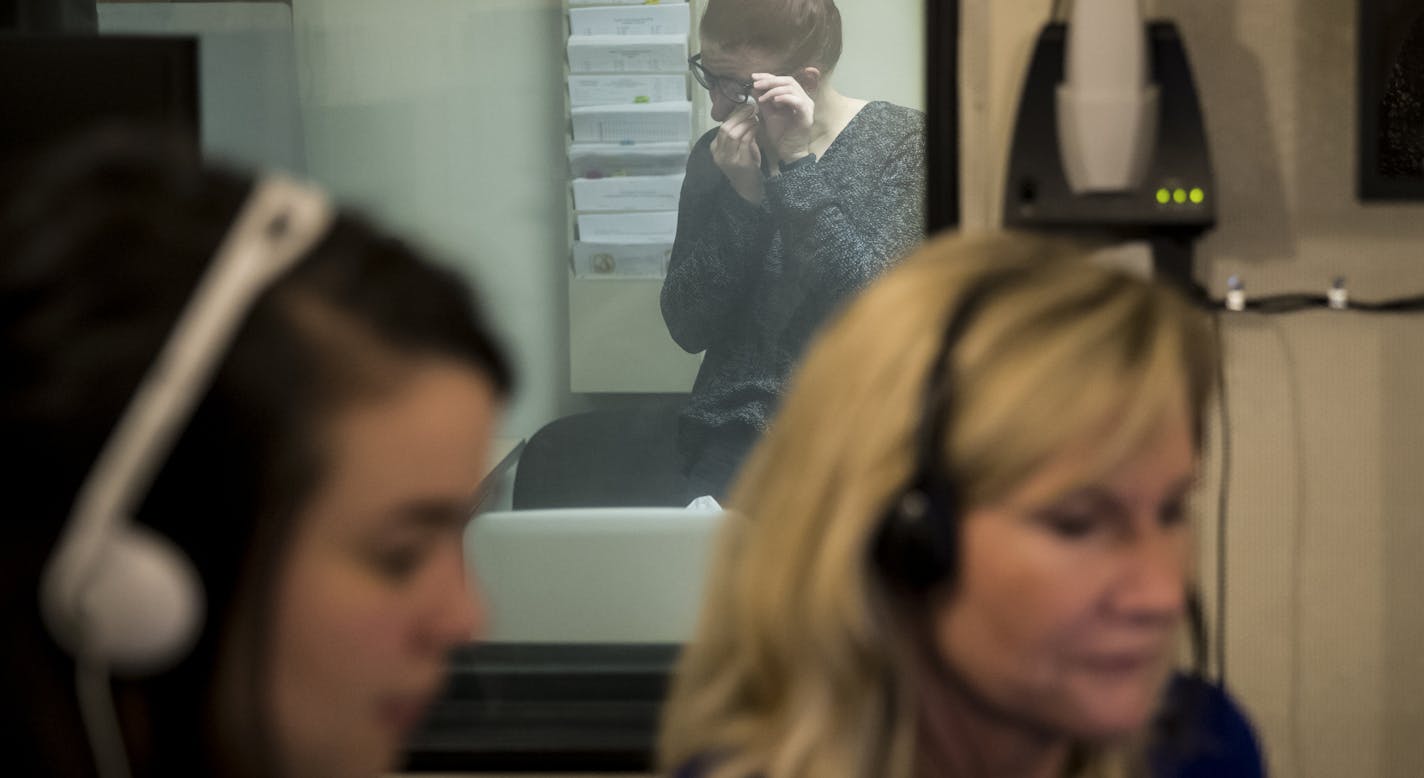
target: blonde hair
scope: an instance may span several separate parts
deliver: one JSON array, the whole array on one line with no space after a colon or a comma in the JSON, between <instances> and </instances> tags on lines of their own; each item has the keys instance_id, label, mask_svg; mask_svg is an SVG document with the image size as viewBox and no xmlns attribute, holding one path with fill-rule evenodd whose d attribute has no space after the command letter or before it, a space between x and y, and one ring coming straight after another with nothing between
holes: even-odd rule
<instances>
[{"instance_id":1,"label":"blonde hair","mask_svg":"<svg viewBox=\"0 0 1424 778\"><path fill-rule=\"evenodd\" d=\"M967 292L1002 272L1017 276L977 308L939 381L953 387L951 422L943 437L944 455L966 508L1003 495L1064 446L1092 434L1104 436L1101 456L1083 464L1085 481L1135 453L1166 415L1187 407L1199 430L1215 360L1212 342L1201 320L1173 291L1087 262L1088 246L999 233L931 242L872 286L818 337L794 380L782 410L738 478L708 584L697 633L681 659L665 715L659 757L667 770L705 758L708 778L911 778L917 767L914 626L895 616L906 604L871 562L871 547L883 519L910 479L930 370L952 311ZM1121 754L1097 755L1078 774L1105 775L1121 769Z\"/></svg>"}]
</instances>

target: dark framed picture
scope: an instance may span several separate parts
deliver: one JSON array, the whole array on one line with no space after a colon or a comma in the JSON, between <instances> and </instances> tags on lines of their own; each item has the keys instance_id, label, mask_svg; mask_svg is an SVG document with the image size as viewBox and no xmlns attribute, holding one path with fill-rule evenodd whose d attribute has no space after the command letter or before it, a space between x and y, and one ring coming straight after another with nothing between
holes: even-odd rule
<instances>
[{"instance_id":1,"label":"dark framed picture","mask_svg":"<svg viewBox=\"0 0 1424 778\"><path fill-rule=\"evenodd\" d=\"M1359 0L1358 85L1359 105L1359 195L1362 200L1424 200L1424 0Z\"/></svg>"}]
</instances>

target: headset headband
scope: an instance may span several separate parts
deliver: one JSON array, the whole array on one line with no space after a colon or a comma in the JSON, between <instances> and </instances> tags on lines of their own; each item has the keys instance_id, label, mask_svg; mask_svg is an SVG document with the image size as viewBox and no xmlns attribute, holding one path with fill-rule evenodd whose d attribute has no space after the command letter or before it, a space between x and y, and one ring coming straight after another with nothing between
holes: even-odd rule
<instances>
[{"instance_id":1,"label":"headset headband","mask_svg":"<svg viewBox=\"0 0 1424 778\"><path fill-rule=\"evenodd\" d=\"M1001 270L981 280L964 293L947 320L939 348L927 374L920 423L915 433L915 463L910 486L946 479L948 475L943 466L944 437L950 425L953 409L954 395L953 356L959 343L990 300L1003 290L1019 282L1025 274L1021 269Z\"/></svg>"},{"instance_id":2,"label":"headset headband","mask_svg":"<svg viewBox=\"0 0 1424 778\"><path fill-rule=\"evenodd\" d=\"M167 340L108 439L80 489L62 536L41 580L41 605L52 632L73 651L82 646L84 598L107 546L139 505L256 300L324 235L335 215L322 192L281 175L269 175L258 181L178 319Z\"/></svg>"}]
</instances>

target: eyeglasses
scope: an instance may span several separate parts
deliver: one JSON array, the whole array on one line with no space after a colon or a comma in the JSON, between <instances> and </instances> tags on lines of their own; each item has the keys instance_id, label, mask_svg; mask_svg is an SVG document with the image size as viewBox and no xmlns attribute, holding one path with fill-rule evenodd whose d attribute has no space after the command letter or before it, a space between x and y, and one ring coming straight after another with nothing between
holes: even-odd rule
<instances>
[{"instance_id":1,"label":"eyeglasses","mask_svg":"<svg viewBox=\"0 0 1424 778\"><path fill-rule=\"evenodd\" d=\"M733 102L739 104L751 101L754 89L752 81L741 82L734 79L718 76L708 71L701 62L702 54L696 54L688 58L688 64L693 76L697 83L710 92L717 92Z\"/></svg>"}]
</instances>

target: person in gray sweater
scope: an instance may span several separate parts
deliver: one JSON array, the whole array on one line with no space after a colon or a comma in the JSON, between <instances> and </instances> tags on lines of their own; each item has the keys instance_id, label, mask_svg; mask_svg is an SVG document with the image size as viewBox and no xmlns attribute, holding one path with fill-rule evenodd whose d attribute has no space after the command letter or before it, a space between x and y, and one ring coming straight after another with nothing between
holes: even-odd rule
<instances>
[{"instance_id":1,"label":"person in gray sweater","mask_svg":"<svg viewBox=\"0 0 1424 778\"><path fill-rule=\"evenodd\" d=\"M839 306L924 238L925 144L923 113L886 102L857 100L837 92L828 81L841 52L841 21L833 0L710 0L701 22L701 53L689 59L695 77L711 94L713 119L722 124L698 140L688 161L674 246L660 305L672 338L689 353L706 352L689 399L680 416L677 433L691 495L722 496L743 457L770 421L790 372L815 331Z\"/></svg>"}]
</instances>

